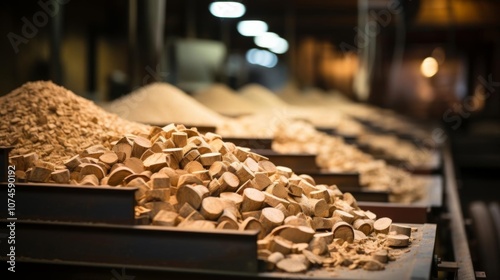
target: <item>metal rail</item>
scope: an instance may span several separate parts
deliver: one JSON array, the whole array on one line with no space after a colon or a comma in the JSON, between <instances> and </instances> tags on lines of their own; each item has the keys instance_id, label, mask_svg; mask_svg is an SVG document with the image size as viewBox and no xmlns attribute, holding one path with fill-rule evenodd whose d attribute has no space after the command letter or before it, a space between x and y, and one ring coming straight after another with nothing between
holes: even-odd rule
<instances>
[{"instance_id":1,"label":"metal rail","mask_svg":"<svg viewBox=\"0 0 500 280\"><path fill-rule=\"evenodd\" d=\"M451 218L449 226L450 227L451 237L455 260L457 263L459 268L457 274L459 280L476 279L468 245L468 241L465 230L459 196L457 190L457 184L455 176L453 160L449 142L443 148L444 152L443 154L445 179L446 201L447 208Z\"/></svg>"}]
</instances>

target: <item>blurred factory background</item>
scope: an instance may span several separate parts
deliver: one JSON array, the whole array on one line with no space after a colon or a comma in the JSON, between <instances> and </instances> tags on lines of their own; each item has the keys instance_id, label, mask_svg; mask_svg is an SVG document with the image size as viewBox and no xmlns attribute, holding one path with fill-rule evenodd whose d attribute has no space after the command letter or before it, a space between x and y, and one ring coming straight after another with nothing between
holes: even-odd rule
<instances>
[{"instance_id":1,"label":"blurred factory background","mask_svg":"<svg viewBox=\"0 0 500 280\"><path fill-rule=\"evenodd\" d=\"M59 0L57 6L50 0L35 1L0 1L1 60L0 75L0 95L6 94L27 81L49 79L81 95L98 102L110 101L131 92L135 88L157 81L168 82L189 93L212 83L223 83L235 89L251 83L258 83L276 92L288 87L303 90L314 88L329 92L338 92L354 100L387 108L420 120L440 122L446 128L451 139L463 209L467 210L470 201L496 201L500 179L500 0L366 0L350 1L328 0L301 0L279 1L250 0L214 7L211 0L123 1Z\"/></svg>"}]
</instances>

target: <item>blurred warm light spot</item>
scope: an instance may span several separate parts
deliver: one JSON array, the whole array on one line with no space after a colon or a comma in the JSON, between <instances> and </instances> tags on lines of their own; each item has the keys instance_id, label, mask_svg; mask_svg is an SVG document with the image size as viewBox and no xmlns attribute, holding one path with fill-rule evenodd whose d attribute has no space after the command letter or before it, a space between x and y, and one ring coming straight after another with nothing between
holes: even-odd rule
<instances>
[{"instance_id":1,"label":"blurred warm light spot","mask_svg":"<svg viewBox=\"0 0 500 280\"><path fill-rule=\"evenodd\" d=\"M425 77L429 78L433 76L438 72L438 67L439 69L438 63L435 58L431 57L428 57L423 60L421 65L420 68L421 72Z\"/></svg>"}]
</instances>

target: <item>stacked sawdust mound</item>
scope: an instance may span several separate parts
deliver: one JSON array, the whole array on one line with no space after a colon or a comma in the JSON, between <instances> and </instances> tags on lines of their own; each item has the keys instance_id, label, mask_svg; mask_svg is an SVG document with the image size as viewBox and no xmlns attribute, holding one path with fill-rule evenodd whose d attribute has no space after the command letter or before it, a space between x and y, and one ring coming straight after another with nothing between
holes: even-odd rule
<instances>
[{"instance_id":1,"label":"stacked sawdust mound","mask_svg":"<svg viewBox=\"0 0 500 280\"><path fill-rule=\"evenodd\" d=\"M84 148L97 144L101 144L109 148L110 142L115 140L125 133L135 133L147 131L149 127L121 119L116 115L107 113L92 102L76 95L72 92L49 81L40 81L27 83L0 98L0 146L14 146L11 155L25 154L29 152L36 152L44 160L54 162L60 162L79 152Z\"/></svg>"},{"instance_id":2,"label":"stacked sawdust mound","mask_svg":"<svg viewBox=\"0 0 500 280\"><path fill-rule=\"evenodd\" d=\"M358 142L367 149L369 153L400 162L411 168L417 168L431 165L433 158L431 149L424 147L419 147L409 141L401 139L393 135L365 134L358 138Z\"/></svg>"},{"instance_id":3,"label":"stacked sawdust mound","mask_svg":"<svg viewBox=\"0 0 500 280\"><path fill-rule=\"evenodd\" d=\"M256 84L250 84L243 87L239 90L240 96L250 101L259 106L269 108L277 108L290 106L282 100L274 93L268 89L260 85Z\"/></svg>"},{"instance_id":4,"label":"stacked sawdust mound","mask_svg":"<svg viewBox=\"0 0 500 280\"><path fill-rule=\"evenodd\" d=\"M194 128L171 124L161 128L153 126L148 135L125 135L108 148L98 145L86 149L81 153L64 162L64 166L55 166L50 163L41 161L25 161L25 157L10 158L27 177L28 181L68 183L83 185L101 185L137 187L136 196L137 203L136 216L141 223L177 227L185 229L203 229L258 230L258 257L267 262L269 269L302 273L310 268L345 266L351 269L382 270L387 262L395 259L398 248L410 246L412 240L411 228L393 224L389 218L378 218L373 212L360 210L354 197L349 193L343 193L334 185L316 185L311 176L295 174L290 168L275 165L266 158L229 142L224 142L219 135L211 133L201 134Z\"/></svg>"},{"instance_id":5,"label":"stacked sawdust mound","mask_svg":"<svg viewBox=\"0 0 500 280\"><path fill-rule=\"evenodd\" d=\"M142 87L104 106L105 109L120 116L125 119L142 123L159 125L163 125L169 123L182 123L187 125L206 126L216 126L224 122L224 118L215 112L211 110L181 90L167 83L155 83Z\"/></svg>"},{"instance_id":6,"label":"stacked sawdust mound","mask_svg":"<svg viewBox=\"0 0 500 280\"><path fill-rule=\"evenodd\" d=\"M237 116L253 114L262 110L261 107L246 99L238 95L239 94L225 85L221 84L215 84L194 93L193 97L199 102L218 113L227 116Z\"/></svg>"},{"instance_id":7,"label":"stacked sawdust mound","mask_svg":"<svg viewBox=\"0 0 500 280\"><path fill-rule=\"evenodd\" d=\"M282 153L306 153L317 154L317 162L318 166L325 170L333 172L359 172L362 185L374 190L386 190L390 192L390 200L396 202L409 203L420 199L424 196L425 186L424 188L425 181L415 177L401 169L387 165L383 160L376 160L371 156L359 150L355 147L344 143L342 139L338 137L333 137L317 131L309 124L302 122L292 122L281 126L276 132L273 143L273 149Z\"/></svg>"}]
</instances>

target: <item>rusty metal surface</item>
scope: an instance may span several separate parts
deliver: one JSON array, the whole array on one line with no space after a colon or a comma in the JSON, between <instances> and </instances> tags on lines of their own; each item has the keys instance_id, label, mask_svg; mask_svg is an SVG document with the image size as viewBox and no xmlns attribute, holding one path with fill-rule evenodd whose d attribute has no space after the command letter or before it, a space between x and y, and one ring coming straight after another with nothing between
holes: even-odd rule
<instances>
[{"instance_id":1,"label":"rusty metal surface","mask_svg":"<svg viewBox=\"0 0 500 280\"><path fill-rule=\"evenodd\" d=\"M134 212L135 200L134 195L137 187L130 187L82 186L58 184L24 183L15 183L16 195L16 215L17 219L32 220L67 221L76 222L110 223L113 224L134 224ZM0 200L7 201L7 183L0 183ZM6 207L0 211L1 215L0 218L7 218Z\"/></svg>"},{"instance_id":2,"label":"rusty metal surface","mask_svg":"<svg viewBox=\"0 0 500 280\"><path fill-rule=\"evenodd\" d=\"M455 175L453 159L451 153L450 143L447 143L443 150L443 155L445 183L445 203L450 214L451 218L449 225L454 256L459 268L457 275L459 280L463 280L476 279L473 266L463 219L462 213Z\"/></svg>"},{"instance_id":3,"label":"rusty metal surface","mask_svg":"<svg viewBox=\"0 0 500 280\"><path fill-rule=\"evenodd\" d=\"M414 223L419 224L426 223L428 219L428 214L431 209L427 206L423 206L407 204L395 203L368 202L363 201L358 201L358 205L361 209L365 210L369 210L377 214L378 217L387 217L391 218L394 222L403 223Z\"/></svg>"},{"instance_id":4,"label":"rusty metal surface","mask_svg":"<svg viewBox=\"0 0 500 280\"><path fill-rule=\"evenodd\" d=\"M317 184L336 185L340 187L361 188L360 183L360 177L359 173L355 172L345 172L341 173L327 172L311 172L307 174L310 175L314 179Z\"/></svg>"},{"instance_id":5,"label":"rusty metal surface","mask_svg":"<svg viewBox=\"0 0 500 280\"><path fill-rule=\"evenodd\" d=\"M9 158L9 154L13 147L0 147L0 182L7 182L8 178L8 172Z\"/></svg>"},{"instance_id":6,"label":"rusty metal surface","mask_svg":"<svg viewBox=\"0 0 500 280\"><path fill-rule=\"evenodd\" d=\"M413 240L410 247L396 250L405 250L409 251L400 256L397 260L389 263L383 271L366 271L361 269L351 270L345 267L338 267L331 271L324 269L316 269L303 273L295 274L276 272L265 272L261 269L257 272L210 270L163 266L159 267L126 265L111 265L107 262L99 263L82 263L75 262L71 263L30 261L21 259L21 268L25 265L32 267L34 271L41 272L45 275L64 277L59 279L67 279L70 274L75 279L124 279L167 279L171 280L182 279L217 279L221 280L240 279L342 279L430 279L434 266L433 258L436 233L436 224L418 224L404 223L417 229L412 235ZM231 262L230 259L224 262Z\"/></svg>"},{"instance_id":7,"label":"rusty metal surface","mask_svg":"<svg viewBox=\"0 0 500 280\"><path fill-rule=\"evenodd\" d=\"M316 163L316 154L282 154L271 150L261 149L252 149L253 152L257 153L266 157L276 165L290 167L296 174L307 173L316 173L320 171L320 169Z\"/></svg>"},{"instance_id":8,"label":"rusty metal surface","mask_svg":"<svg viewBox=\"0 0 500 280\"><path fill-rule=\"evenodd\" d=\"M135 226L71 223L17 221L16 223L16 259L25 262L34 261L57 264L75 264L95 266L124 267L140 267L146 269L173 269L191 271L233 272L241 275L250 274L254 275L258 272L257 251L257 231L215 230L211 231L193 230L183 230L175 228L152 226ZM7 220L1 220L0 225L6 229ZM6 259L5 253L0 259ZM1 246L8 246L2 242Z\"/></svg>"},{"instance_id":9,"label":"rusty metal surface","mask_svg":"<svg viewBox=\"0 0 500 280\"><path fill-rule=\"evenodd\" d=\"M238 146L243 147L247 147L253 149L264 149L271 150L272 148L272 143L273 139L271 138L249 138L229 137L225 137L223 138L225 142L231 142Z\"/></svg>"}]
</instances>

